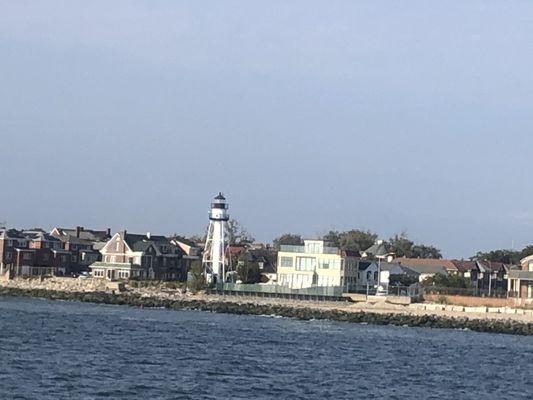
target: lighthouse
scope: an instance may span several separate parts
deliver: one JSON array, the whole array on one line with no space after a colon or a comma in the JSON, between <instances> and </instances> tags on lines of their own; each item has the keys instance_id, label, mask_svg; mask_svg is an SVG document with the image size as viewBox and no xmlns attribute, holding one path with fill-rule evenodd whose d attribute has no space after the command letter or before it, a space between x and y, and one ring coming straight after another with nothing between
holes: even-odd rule
<instances>
[{"instance_id":1,"label":"lighthouse","mask_svg":"<svg viewBox=\"0 0 533 400\"><path fill-rule=\"evenodd\" d=\"M228 209L228 203L222 193L218 193L211 204L211 209L209 215L209 226L207 234L205 247L202 262L205 274L208 282L224 282L227 273L230 269L231 263L229 253L227 254L230 239L229 237L228 222L229 218Z\"/></svg>"}]
</instances>

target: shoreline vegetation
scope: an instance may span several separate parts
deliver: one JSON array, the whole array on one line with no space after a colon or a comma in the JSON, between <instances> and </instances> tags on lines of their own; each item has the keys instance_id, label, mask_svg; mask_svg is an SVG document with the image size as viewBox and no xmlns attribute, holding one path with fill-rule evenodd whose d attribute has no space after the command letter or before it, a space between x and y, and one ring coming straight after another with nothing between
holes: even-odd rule
<instances>
[{"instance_id":1,"label":"shoreline vegetation","mask_svg":"<svg viewBox=\"0 0 533 400\"><path fill-rule=\"evenodd\" d=\"M520 335L533 335L533 322L508 319L476 318L448 316L427 313L421 314L389 312L380 312L369 310L349 310L343 309L342 305L325 307L301 301L296 304L277 302L261 302L228 297L222 298L215 296L209 300L209 296L190 296L177 299L165 298L156 294L149 295L133 292L126 292L114 293L107 291L68 291L37 288L30 289L0 286L0 296L17 297L31 297L55 300L75 301L114 305L125 305L146 308L163 308L173 310L193 310L242 315L261 315L285 317L303 320L327 320L343 322L416 327L453 329L464 329L478 332Z\"/></svg>"}]
</instances>

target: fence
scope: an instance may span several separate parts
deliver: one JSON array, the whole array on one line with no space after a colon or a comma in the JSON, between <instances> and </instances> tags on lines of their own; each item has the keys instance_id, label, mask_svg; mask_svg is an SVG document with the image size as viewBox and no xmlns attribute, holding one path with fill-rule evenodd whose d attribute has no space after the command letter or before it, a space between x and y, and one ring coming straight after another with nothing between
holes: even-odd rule
<instances>
[{"instance_id":1,"label":"fence","mask_svg":"<svg viewBox=\"0 0 533 400\"><path fill-rule=\"evenodd\" d=\"M431 295L431 294L440 295L454 295L459 296L482 297L503 298L507 298L508 294L507 290L499 288L495 288L489 291L488 289L470 288L464 288L442 287L428 286L423 288L424 293Z\"/></svg>"},{"instance_id":2,"label":"fence","mask_svg":"<svg viewBox=\"0 0 533 400\"><path fill-rule=\"evenodd\" d=\"M292 289L286 286L276 285L245 284L229 283L218 283L214 289L215 293L238 295L249 295L257 297L277 297L301 299L334 300L347 300L343 296L343 288L339 286L318 286L306 288Z\"/></svg>"},{"instance_id":3,"label":"fence","mask_svg":"<svg viewBox=\"0 0 533 400\"><path fill-rule=\"evenodd\" d=\"M345 293L351 293L373 295L380 295L403 296L407 296L412 298L417 297L421 294L421 289L419 285L404 286L398 285L391 285L381 284L382 289L378 290L374 285L351 285L345 289Z\"/></svg>"}]
</instances>

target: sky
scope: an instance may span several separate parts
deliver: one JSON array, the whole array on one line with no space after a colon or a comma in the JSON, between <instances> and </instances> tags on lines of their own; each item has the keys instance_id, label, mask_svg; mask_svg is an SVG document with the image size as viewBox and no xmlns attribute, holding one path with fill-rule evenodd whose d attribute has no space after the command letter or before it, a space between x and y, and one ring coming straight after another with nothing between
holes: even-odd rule
<instances>
[{"instance_id":1,"label":"sky","mask_svg":"<svg viewBox=\"0 0 533 400\"><path fill-rule=\"evenodd\" d=\"M386 238L403 230L416 242L438 246L447 257L469 257L478 251L499 248L521 248L533 242L533 133L533 3L529 1L323 1L217 1L23 1L0 0L0 220L14 227L82 226L136 232L199 234L207 227L210 200L221 190L228 198L231 213L258 241L267 241L287 231L313 239L330 230L369 229Z\"/></svg>"}]
</instances>

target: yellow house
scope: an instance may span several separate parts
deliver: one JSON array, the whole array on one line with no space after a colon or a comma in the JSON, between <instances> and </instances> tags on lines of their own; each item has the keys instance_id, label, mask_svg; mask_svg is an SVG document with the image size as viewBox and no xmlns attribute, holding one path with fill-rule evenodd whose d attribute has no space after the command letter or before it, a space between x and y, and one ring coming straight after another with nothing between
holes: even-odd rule
<instances>
[{"instance_id":1,"label":"yellow house","mask_svg":"<svg viewBox=\"0 0 533 400\"><path fill-rule=\"evenodd\" d=\"M295 289L317 286L340 286L347 287L355 285L358 270L359 252L342 251L335 247L328 247L323 240L305 240L303 246L282 245L278 254L277 272L278 274L278 284Z\"/></svg>"}]
</instances>

